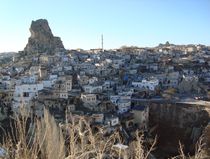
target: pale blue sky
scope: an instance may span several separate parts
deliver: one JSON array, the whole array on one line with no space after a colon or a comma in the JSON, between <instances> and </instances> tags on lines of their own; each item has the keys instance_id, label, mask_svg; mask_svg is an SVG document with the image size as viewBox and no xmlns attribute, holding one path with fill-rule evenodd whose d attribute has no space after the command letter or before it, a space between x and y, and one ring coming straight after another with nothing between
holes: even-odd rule
<instances>
[{"instance_id":1,"label":"pale blue sky","mask_svg":"<svg viewBox=\"0 0 210 159\"><path fill-rule=\"evenodd\" d=\"M103 32L104 38L104 46L106 49L113 48L117 48L123 45L150 46L154 46L167 41L177 44L187 44L192 43L196 44L200 43L206 45L210 45L210 0L32 0L0 0L0 52L9 51L14 51L23 50L30 35L29 28L32 20L43 18L47 19L54 35L61 37L64 44L65 48L69 49L82 48L84 49L99 48L101 45L100 39Z\"/></svg>"}]
</instances>

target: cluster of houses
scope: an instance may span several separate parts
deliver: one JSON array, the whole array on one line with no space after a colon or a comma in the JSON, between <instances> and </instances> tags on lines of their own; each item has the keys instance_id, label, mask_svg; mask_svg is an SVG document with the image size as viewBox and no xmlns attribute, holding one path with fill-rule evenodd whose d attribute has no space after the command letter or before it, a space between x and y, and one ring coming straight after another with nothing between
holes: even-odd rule
<instances>
[{"instance_id":1,"label":"cluster of houses","mask_svg":"<svg viewBox=\"0 0 210 159\"><path fill-rule=\"evenodd\" d=\"M99 49L93 50L71 50L57 53L50 55L43 53L36 55L20 56L20 54L16 54L12 61L8 65L0 69L0 104L1 108L0 115L2 121L9 107L12 112L18 113L23 106L34 115L39 117L43 116L43 110L47 107L59 122L65 121L66 115L84 116L90 120L92 125L100 125L106 128L106 132L111 132L118 129L124 132L125 136L129 137L129 132L139 129L148 131L149 115L149 104L142 101L146 99L158 98L160 99L164 98L163 94L165 90L175 89L174 96L180 97L187 96L201 96L209 100L210 80L210 48L203 45L181 45L163 44L153 48L141 48L125 47L114 50L107 50L103 51Z\"/></svg>"}]
</instances>

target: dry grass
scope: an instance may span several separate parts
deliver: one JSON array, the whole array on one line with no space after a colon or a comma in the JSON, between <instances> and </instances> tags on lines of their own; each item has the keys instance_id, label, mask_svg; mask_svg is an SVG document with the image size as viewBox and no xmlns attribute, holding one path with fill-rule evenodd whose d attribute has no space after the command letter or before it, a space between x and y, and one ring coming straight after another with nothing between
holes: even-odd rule
<instances>
[{"instance_id":1,"label":"dry grass","mask_svg":"<svg viewBox=\"0 0 210 159\"><path fill-rule=\"evenodd\" d=\"M7 159L88 159L92 158L96 159L115 158L127 158L144 159L148 158L152 149L154 146L153 144L147 152L143 144L143 138L136 133L136 140L131 143L127 149L116 148L116 143L123 144L123 140L120 136L118 132L116 132L107 137L103 135L101 127L97 132L93 132L88 121L83 118L78 119L73 117L71 118L71 122L67 122L62 125L57 125L53 117L45 109L44 113L44 117L41 119L37 119L29 120L28 115L26 111L22 111L20 116L14 116L15 126L11 125L12 129L13 128L11 133L5 133L4 143L0 145L0 147L6 150L7 154L5 157Z\"/></svg>"}]
</instances>

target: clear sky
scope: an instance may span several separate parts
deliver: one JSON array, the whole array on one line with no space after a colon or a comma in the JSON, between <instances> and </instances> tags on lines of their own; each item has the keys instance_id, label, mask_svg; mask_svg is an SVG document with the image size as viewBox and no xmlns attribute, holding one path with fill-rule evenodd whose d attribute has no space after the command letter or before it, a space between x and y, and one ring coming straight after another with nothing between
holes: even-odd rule
<instances>
[{"instance_id":1,"label":"clear sky","mask_svg":"<svg viewBox=\"0 0 210 159\"><path fill-rule=\"evenodd\" d=\"M82 49L98 48L101 46L101 34L104 34L104 46L106 49L113 48L117 48L123 45L148 46L155 46L166 41L177 44L190 44L188 43L210 45L210 0L0 0L0 52L9 51L16 51L23 50L30 35L29 28L32 20L43 18L48 20L49 24L54 35L61 37L66 49L84 48Z\"/></svg>"}]
</instances>

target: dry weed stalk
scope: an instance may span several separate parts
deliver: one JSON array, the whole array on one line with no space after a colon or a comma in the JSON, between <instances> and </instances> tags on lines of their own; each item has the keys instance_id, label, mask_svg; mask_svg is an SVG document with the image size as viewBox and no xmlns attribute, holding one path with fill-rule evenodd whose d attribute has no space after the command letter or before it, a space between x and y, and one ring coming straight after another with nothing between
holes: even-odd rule
<instances>
[{"instance_id":1,"label":"dry weed stalk","mask_svg":"<svg viewBox=\"0 0 210 159\"><path fill-rule=\"evenodd\" d=\"M202 135L199 140L198 140L196 145L195 146L195 155L193 156L186 156L183 150L183 145L182 145L180 141L179 143L179 155L171 158L174 159L207 159L210 157L206 155L205 150L204 152L205 146L204 138Z\"/></svg>"},{"instance_id":2,"label":"dry weed stalk","mask_svg":"<svg viewBox=\"0 0 210 159\"><path fill-rule=\"evenodd\" d=\"M139 134L138 130L137 132L136 130L136 140L132 142L129 146L129 152L132 154L129 156L132 156L132 158L137 159L146 159L150 158L151 152L155 149L155 145L157 141L157 137L155 137L154 141L150 147L149 148L148 150L147 148L144 142L145 142L144 140L144 136Z\"/></svg>"}]
</instances>

